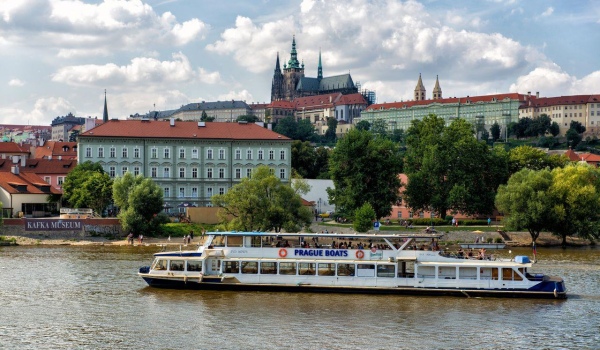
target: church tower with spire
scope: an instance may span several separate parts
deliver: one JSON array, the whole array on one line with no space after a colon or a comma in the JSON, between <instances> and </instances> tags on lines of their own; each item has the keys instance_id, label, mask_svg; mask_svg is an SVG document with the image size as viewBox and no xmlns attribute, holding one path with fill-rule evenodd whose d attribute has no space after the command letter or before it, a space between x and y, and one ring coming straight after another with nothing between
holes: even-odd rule
<instances>
[{"instance_id":1,"label":"church tower with spire","mask_svg":"<svg viewBox=\"0 0 600 350\"><path fill-rule=\"evenodd\" d=\"M108 120L107 100L106 93L106 88L105 90L105 95L104 106L103 117L103 121L105 124Z\"/></svg>"},{"instance_id":2,"label":"church tower with spire","mask_svg":"<svg viewBox=\"0 0 600 350\"><path fill-rule=\"evenodd\" d=\"M277 56L272 83L271 96L271 101L275 101L284 99L284 92L283 88L284 84L284 77L281 71L279 57L279 53L277 53Z\"/></svg>"},{"instance_id":3,"label":"church tower with spire","mask_svg":"<svg viewBox=\"0 0 600 350\"><path fill-rule=\"evenodd\" d=\"M319 82L323 79L322 63L321 58L321 50L319 50L318 70L317 74L317 78Z\"/></svg>"},{"instance_id":4,"label":"church tower with spire","mask_svg":"<svg viewBox=\"0 0 600 350\"><path fill-rule=\"evenodd\" d=\"M437 75L436 76L436 80L435 85L433 91L433 100L442 99L442 90L439 84L439 79Z\"/></svg>"},{"instance_id":5,"label":"church tower with spire","mask_svg":"<svg viewBox=\"0 0 600 350\"><path fill-rule=\"evenodd\" d=\"M283 87L284 95L283 99L288 101L292 101L296 97L296 88L300 79L304 77L304 64L298 61L296 49L295 37L294 35L292 43L292 48L290 54L290 58L286 66L284 63L283 76Z\"/></svg>"},{"instance_id":6,"label":"church tower with spire","mask_svg":"<svg viewBox=\"0 0 600 350\"><path fill-rule=\"evenodd\" d=\"M414 93L414 100L417 101L425 100L426 98L426 90L423 84L421 76L420 72L418 82L415 88Z\"/></svg>"}]
</instances>

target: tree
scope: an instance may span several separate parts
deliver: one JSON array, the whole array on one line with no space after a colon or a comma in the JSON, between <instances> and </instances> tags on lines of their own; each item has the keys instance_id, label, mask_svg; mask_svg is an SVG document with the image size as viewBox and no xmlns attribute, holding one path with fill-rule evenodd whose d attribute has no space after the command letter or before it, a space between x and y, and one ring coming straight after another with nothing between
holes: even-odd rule
<instances>
[{"instance_id":1,"label":"tree","mask_svg":"<svg viewBox=\"0 0 600 350\"><path fill-rule=\"evenodd\" d=\"M402 160L399 153L398 145L388 139L376 137L369 131L353 129L339 140L331 154L329 164L331 177L335 185L335 189L327 189L330 203L335 203L337 211L349 216L353 214L355 210L365 203L370 203L375 211L377 219L386 216L391 212L392 204L397 202L399 198L400 181L398 177L400 173Z\"/></svg>"},{"instance_id":2,"label":"tree","mask_svg":"<svg viewBox=\"0 0 600 350\"><path fill-rule=\"evenodd\" d=\"M562 238L562 245L566 247L566 240L568 236L578 236L585 239L600 238L600 171L590 165L578 163L568 165L563 168L556 168L552 170L553 182L548 191L552 202L552 224L549 230L554 234Z\"/></svg>"},{"instance_id":3,"label":"tree","mask_svg":"<svg viewBox=\"0 0 600 350\"><path fill-rule=\"evenodd\" d=\"M586 131L586 127L578 121L572 120L570 123L569 129L573 129L579 134L581 134L585 132Z\"/></svg>"},{"instance_id":4,"label":"tree","mask_svg":"<svg viewBox=\"0 0 600 350\"><path fill-rule=\"evenodd\" d=\"M387 135L386 121L382 119L375 119L371 125L371 127L370 131L375 135L383 137L386 137Z\"/></svg>"},{"instance_id":5,"label":"tree","mask_svg":"<svg viewBox=\"0 0 600 350\"><path fill-rule=\"evenodd\" d=\"M81 207L94 209L97 213L101 213L113 198L110 189L112 185L112 181L108 175L104 171L102 167L99 163L92 163L90 160L77 165L67 176L63 184L63 200L71 207L76 208Z\"/></svg>"},{"instance_id":6,"label":"tree","mask_svg":"<svg viewBox=\"0 0 600 350\"><path fill-rule=\"evenodd\" d=\"M234 186L225 194L213 196L212 201L214 205L223 209L218 213L222 221L228 229L249 231L258 230L262 231L274 229L278 232L283 229L289 232L294 232L310 224L312 216L311 210L302 205L300 195L290 186L283 183L273 175L268 167L262 166L255 169L251 178L245 178L238 184ZM229 220L230 216L234 219Z\"/></svg>"},{"instance_id":7,"label":"tree","mask_svg":"<svg viewBox=\"0 0 600 350\"><path fill-rule=\"evenodd\" d=\"M573 128L572 128L568 130L566 134L566 138L568 143L571 148L576 148L579 143L581 142L582 138L582 136Z\"/></svg>"},{"instance_id":8,"label":"tree","mask_svg":"<svg viewBox=\"0 0 600 350\"><path fill-rule=\"evenodd\" d=\"M493 122L495 123L491 126L490 130L493 142L497 141L500 137L501 128L497 122Z\"/></svg>"},{"instance_id":9,"label":"tree","mask_svg":"<svg viewBox=\"0 0 600 350\"><path fill-rule=\"evenodd\" d=\"M204 109L202 112L200 121L209 122L213 122L215 118L216 117L209 117Z\"/></svg>"},{"instance_id":10,"label":"tree","mask_svg":"<svg viewBox=\"0 0 600 350\"><path fill-rule=\"evenodd\" d=\"M392 141L398 143L402 144L403 143L405 138L403 129L394 129L391 134L390 137Z\"/></svg>"},{"instance_id":11,"label":"tree","mask_svg":"<svg viewBox=\"0 0 600 350\"><path fill-rule=\"evenodd\" d=\"M509 153L509 168L510 174L513 174L524 168L535 170L541 170L545 168L553 169L559 167L563 167L568 163L568 159L562 155L550 155L539 149L527 145L523 145L510 150Z\"/></svg>"},{"instance_id":12,"label":"tree","mask_svg":"<svg viewBox=\"0 0 600 350\"><path fill-rule=\"evenodd\" d=\"M250 123L254 123L260 121L258 117L254 115L241 115L236 118L237 123L238 122L243 121Z\"/></svg>"},{"instance_id":13,"label":"tree","mask_svg":"<svg viewBox=\"0 0 600 350\"><path fill-rule=\"evenodd\" d=\"M164 218L158 214L163 210L163 190L150 178L146 178L140 175L134 177L131 173L127 173L122 177L116 178L112 187L113 195L115 199L115 203L120 209L118 216L125 232L135 232L147 234L157 233Z\"/></svg>"},{"instance_id":14,"label":"tree","mask_svg":"<svg viewBox=\"0 0 600 350\"><path fill-rule=\"evenodd\" d=\"M533 242L535 242L539 236L540 232L549 228L553 217L552 208L554 204L549 194L549 190L552 185L552 175L549 169L545 169L536 171L525 168L511 176L506 185L499 186L498 193L496 197L496 205L498 210L505 215L505 223L507 227L514 230L527 229L531 236Z\"/></svg>"},{"instance_id":15,"label":"tree","mask_svg":"<svg viewBox=\"0 0 600 350\"><path fill-rule=\"evenodd\" d=\"M359 130L366 130L366 131L370 130L371 126L370 122L366 120L362 120L356 124L355 128Z\"/></svg>"},{"instance_id":16,"label":"tree","mask_svg":"<svg viewBox=\"0 0 600 350\"><path fill-rule=\"evenodd\" d=\"M407 132L407 151L405 159L405 172L408 178L403 194L408 206L414 210L432 210L443 218L450 209L471 215L492 213L494 206L494 200L498 185L505 182L508 177L508 156L502 147L490 149L485 143L475 139L473 126L463 119L456 120L446 128L444 120L434 115L430 115L421 120L414 120Z\"/></svg>"},{"instance_id":17,"label":"tree","mask_svg":"<svg viewBox=\"0 0 600 350\"><path fill-rule=\"evenodd\" d=\"M338 122L336 118L331 118L331 117L327 119L327 125L328 127L325 133L324 137L327 143L335 143L337 138L336 133Z\"/></svg>"},{"instance_id":18,"label":"tree","mask_svg":"<svg viewBox=\"0 0 600 350\"><path fill-rule=\"evenodd\" d=\"M291 115L280 120L275 127L274 131L295 140L308 141L312 139L314 135L314 127L309 120L300 120L298 123Z\"/></svg>"},{"instance_id":19,"label":"tree","mask_svg":"<svg viewBox=\"0 0 600 350\"><path fill-rule=\"evenodd\" d=\"M314 178L319 179L330 179L329 162L331 151L329 148L323 147L319 147L315 149L315 155L313 173Z\"/></svg>"},{"instance_id":20,"label":"tree","mask_svg":"<svg viewBox=\"0 0 600 350\"><path fill-rule=\"evenodd\" d=\"M315 131L314 126L308 119L303 119L305 120L300 120L297 124L296 131L294 139L300 140L303 141L309 141L313 139L315 135Z\"/></svg>"},{"instance_id":21,"label":"tree","mask_svg":"<svg viewBox=\"0 0 600 350\"><path fill-rule=\"evenodd\" d=\"M293 140L291 147L291 163L292 167L301 177L306 178L314 178L314 161L316 156L314 147L310 145L308 141L303 142L298 140Z\"/></svg>"},{"instance_id":22,"label":"tree","mask_svg":"<svg viewBox=\"0 0 600 350\"><path fill-rule=\"evenodd\" d=\"M560 131L560 127L558 123L553 121L549 128L549 130L548 130L553 137L557 137L559 135Z\"/></svg>"},{"instance_id":23,"label":"tree","mask_svg":"<svg viewBox=\"0 0 600 350\"><path fill-rule=\"evenodd\" d=\"M372 226L373 222L376 218L376 213L372 206L371 206L369 202L365 203L359 208L355 210L353 221L353 228L358 232L367 232Z\"/></svg>"}]
</instances>

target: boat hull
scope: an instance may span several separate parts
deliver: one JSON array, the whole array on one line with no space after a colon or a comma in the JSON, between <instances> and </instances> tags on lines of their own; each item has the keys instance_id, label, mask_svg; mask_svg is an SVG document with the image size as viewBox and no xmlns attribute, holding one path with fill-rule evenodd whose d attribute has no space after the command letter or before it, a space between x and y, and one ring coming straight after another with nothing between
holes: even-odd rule
<instances>
[{"instance_id":1,"label":"boat hull","mask_svg":"<svg viewBox=\"0 0 600 350\"><path fill-rule=\"evenodd\" d=\"M504 249L506 245L505 243L461 243L460 246L461 248L466 249L472 248L473 249L479 249L483 248L488 249Z\"/></svg>"},{"instance_id":2,"label":"boat hull","mask_svg":"<svg viewBox=\"0 0 600 350\"><path fill-rule=\"evenodd\" d=\"M487 289L441 288L389 287L362 287L340 286L327 286L307 284L285 284L233 283L221 282L218 277L208 281L204 280L200 282L196 280L166 279L141 275L150 287L174 289L203 290L240 291L266 291L289 292L336 293L363 294L384 294L430 296L481 297L522 298L549 299L566 299L567 295L563 285L556 293L554 283L543 286L537 286L536 290L528 289L515 290Z\"/></svg>"}]
</instances>

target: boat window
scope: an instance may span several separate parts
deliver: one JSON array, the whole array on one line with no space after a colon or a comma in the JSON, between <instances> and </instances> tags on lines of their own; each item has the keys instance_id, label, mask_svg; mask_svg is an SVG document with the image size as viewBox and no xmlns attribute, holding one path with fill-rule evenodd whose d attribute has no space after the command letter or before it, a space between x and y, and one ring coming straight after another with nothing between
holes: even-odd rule
<instances>
[{"instance_id":1,"label":"boat window","mask_svg":"<svg viewBox=\"0 0 600 350\"><path fill-rule=\"evenodd\" d=\"M261 238L258 236L252 236L251 245L251 247L261 247Z\"/></svg>"},{"instance_id":2,"label":"boat window","mask_svg":"<svg viewBox=\"0 0 600 350\"><path fill-rule=\"evenodd\" d=\"M477 277L477 268L475 267L459 267L459 279L476 279Z\"/></svg>"},{"instance_id":3,"label":"boat window","mask_svg":"<svg viewBox=\"0 0 600 350\"><path fill-rule=\"evenodd\" d=\"M187 271L200 272L202 271L202 262L200 261L187 261Z\"/></svg>"},{"instance_id":4,"label":"boat window","mask_svg":"<svg viewBox=\"0 0 600 350\"><path fill-rule=\"evenodd\" d=\"M221 247L225 246L225 237L223 236L215 236L212 242L212 245L215 247Z\"/></svg>"},{"instance_id":5,"label":"boat window","mask_svg":"<svg viewBox=\"0 0 600 350\"><path fill-rule=\"evenodd\" d=\"M159 259L157 259L154 263L152 267L152 270L167 270L167 260Z\"/></svg>"},{"instance_id":6,"label":"boat window","mask_svg":"<svg viewBox=\"0 0 600 350\"><path fill-rule=\"evenodd\" d=\"M274 262L261 262L260 265L260 273L263 274L276 274L277 272L276 263Z\"/></svg>"},{"instance_id":7,"label":"boat window","mask_svg":"<svg viewBox=\"0 0 600 350\"><path fill-rule=\"evenodd\" d=\"M315 269L315 263L298 263L299 267L298 267L300 276L301 275L315 275L316 270Z\"/></svg>"},{"instance_id":8,"label":"boat window","mask_svg":"<svg viewBox=\"0 0 600 350\"><path fill-rule=\"evenodd\" d=\"M318 275L323 276L334 276L335 274L335 264L333 263L319 263L318 266Z\"/></svg>"},{"instance_id":9,"label":"boat window","mask_svg":"<svg viewBox=\"0 0 600 350\"><path fill-rule=\"evenodd\" d=\"M337 267L337 275L340 276L354 276L355 274L355 266L354 264L350 264L340 263Z\"/></svg>"},{"instance_id":10,"label":"boat window","mask_svg":"<svg viewBox=\"0 0 600 350\"><path fill-rule=\"evenodd\" d=\"M280 263L279 264L279 273L282 275L296 275L296 263L288 262L282 262Z\"/></svg>"},{"instance_id":11,"label":"boat window","mask_svg":"<svg viewBox=\"0 0 600 350\"><path fill-rule=\"evenodd\" d=\"M243 245L243 237L241 236L228 236L227 239L227 246L230 247L242 247Z\"/></svg>"},{"instance_id":12,"label":"boat window","mask_svg":"<svg viewBox=\"0 0 600 350\"><path fill-rule=\"evenodd\" d=\"M242 261L241 264L241 269L243 274L257 274L258 272L258 262L254 261Z\"/></svg>"},{"instance_id":13,"label":"boat window","mask_svg":"<svg viewBox=\"0 0 600 350\"><path fill-rule=\"evenodd\" d=\"M515 273L514 274L514 280L517 281L522 281L523 279L519 274ZM526 273L526 268L518 268L519 272L521 272L524 276Z\"/></svg>"},{"instance_id":14,"label":"boat window","mask_svg":"<svg viewBox=\"0 0 600 350\"><path fill-rule=\"evenodd\" d=\"M171 260L170 263L170 271L184 271L184 261L182 260Z\"/></svg>"},{"instance_id":15,"label":"boat window","mask_svg":"<svg viewBox=\"0 0 600 350\"><path fill-rule=\"evenodd\" d=\"M224 273L239 273L239 262L237 261L225 261L224 264Z\"/></svg>"},{"instance_id":16,"label":"boat window","mask_svg":"<svg viewBox=\"0 0 600 350\"><path fill-rule=\"evenodd\" d=\"M414 276L414 262L412 261L399 261L398 264L398 277L407 278L413 278Z\"/></svg>"},{"instance_id":17,"label":"boat window","mask_svg":"<svg viewBox=\"0 0 600 350\"><path fill-rule=\"evenodd\" d=\"M375 275L375 265L373 264L358 264L357 267L357 277L374 277Z\"/></svg>"},{"instance_id":18,"label":"boat window","mask_svg":"<svg viewBox=\"0 0 600 350\"><path fill-rule=\"evenodd\" d=\"M395 277L395 265L389 265L385 264L387 265L378 265L377 268L377 277Z\"/></svg>"}]
</instances>

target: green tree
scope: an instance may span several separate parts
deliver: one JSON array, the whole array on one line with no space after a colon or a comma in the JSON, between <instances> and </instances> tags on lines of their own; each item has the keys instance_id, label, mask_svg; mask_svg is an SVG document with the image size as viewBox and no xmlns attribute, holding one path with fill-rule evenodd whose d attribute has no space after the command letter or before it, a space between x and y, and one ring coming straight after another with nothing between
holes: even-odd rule
<instances>
[{"instance_id":1,"label":"green tree","mask_svg":"<svg viewBox=\"0 0 600 350\"><path fill-rule=\"evenodd\" d=\"M400 181L398 176L401 171L402 160L399 153L398 145L388 139L376 137L370 132L356 129L351 129L344 137L339 140L331 154L329 163L331 178L335 184L335 189L327 189L330 203L335 203L337 211L350 216L358 208L365 203L370 203L375 211L377 219L389 215L393 203L397 202L399 198Z\"/></svg>"},{"instance_id":2,"label":"green tree","mask_svg":"<svg viewBox=\"0 0 600 350\"><path fill-rule=\"evenodd\" d=\"M315 149L315 156L313 172L311 178L322 179L330 179L329 162L331 151L329 148L323 147L319 147Z\"/></svg>"},{"instance_id":3,"label":"green tree","mask_svg":"<svg viewBox=\"0 0 600 350\"><path fill-rule=\"evenodd\" d=\"M581 123L577 121L573 120L570 123L569 129L574 129L578 134L582 134L583 133L586 131L586 127Z\"/></svg>"},{"instance_id":4,"label":"green tree","mask_svg":"<svg viewBox=\"0 0 600 350\"><path fill-rule=\"evenodd\" d=\"M300 140L303 141L309 141L313 139L315 135L315 131L314 126L310 121L311 120L303 119L305 120L300 120L297 124L297 128L296 130L294 139Z\"/></svg>"},{"instance_id":5,"label":"green tree","mask_svg":"<svg viewBox=\"0 0 600 350\"><path fill-rule=\"evenodd\" d=\"M366 131L370 130L371 126L371 123L368 121L366 120L362 120L356 124L355 128L359 130L366 130Z\"/></svg>"},{"instance_id":6,"label":"green tree","mask_svg":"<svg viewBox=\"0 0 600 350\"><path fill-rule=\"evenodd\" d=\"M507 153L500 147L490 148L483 142L475 139L473 126L463 119L457 119L447 128L443 119L432 114L420 120L414 120L407 132L407 151L405 159L405 170L408 180L403 193L409 207L415 210L432 210L443 218L450 209L471 215L492 213L494 207L494 200L498 185L505 182L508 176Z\"/></svg>"},{"instance_id":7,"label":"green tree","mask_svg":"<svg viewBox=\"0 0 600 350\"><path fill-rule=\"evenodd\" d=\"M325 139L327 143L335 143L337 138L336 133L338 122L336 118L331 118L331 117L327 119L327 125L328 127L325 133Z\"/></svg>"},{"instance_id":8,"label":"green tree","mask_svg":"<svg viewBox=\"0 0 600 350\"><path fill-rule=\"evenodd\" d=\"M392 141L398 143L403 144L405 139L404 130L402 129L394 129L391 134L390 137Z\"/></svg>"},{"instance_id":9,"label":"green tree","mask_svg":"<svg viewBox=\"0 0 600 350\"><path fill-rule=\"evenodd\" d=\"M566 132L566 138L568 143L571 148L576 148L578 144L582 141L582 136L578 133L576 129L572 128Z\"/></svg>"},{"instance_id":10,"label":"green tree","mask_svg":"<svg viewBox=\"0 0 600 350\"><path fill-rule=\"evenodd\" d=\"M308 141L303 142L298 140L293 140L291 147L291 163L292 167L301 177L306 178L313 178L314 172L314 161L316 156L314 147L310 145Z\"/></svg>"},{"instance_id":11,"label":"green tree","mask_svg":"<svg viewBox=\"0 0 600 350\"><path fill-rule=\"evenodd\" d=\"M375 135L377 135L383 137L387 137L387 125L385 120L381 119L375 119L371 125L371 127L370 131Z\"/></svg>"},{"instance_id":12,"label":"green tree","mask_svg":"<svg viewBox=\"0 0 600 350\"><path fill-rule=\"evenodd\" d=\"M268 167L262 166L254 170L251 178L245 178L238 184L234 186L225 194L213 196L212 201L214 205L223 209L218 213L228 229L249 231L256 230L269 230L273 229L279 232L282 228L289 232L294 232L310 224L312 216L311 210L302 205L301 197L292 187L283 183L273 175ZM234 219L229 220L230 216Z\"/></svg>"},{"instance_id":13,"label":"green tree","mask_svg":"<svg viewBox=\"0 0 600 350\"><path fill-rule=\"evenodd\" d=\"M600 238L600 170L587 164L576 163L568 165L562 168L556 168L552 170L553 180L548 192L552 202L552 224L549 230L554 234L562 238L562 245L566 246L568 236L576 236L586 239Z\"/></svg>"},{"instance_id":14,"label":"green tree","mask_svg":"<svg viewBox=\"0 0 600 350\"><path fill-rule=\"evenodd\" d=\"M273 130L278 133L288 137L292 139L296 140L296 131L298 128L298 124L293 116L288 116L278 121L276 125Z\"/></svg>"},{"instance_id":15,"label":"green tree","mask_svg":"<svg viewBox=\"0 0 600 350\"><path fill-rule=\"evenodd\" d=\"M548 130L553 137L557 137L559 135L560 131L560 127L558 123L554 122L552 122L552 123L550 126L549 130Z\"/></svg>"},{"instance_id":16,"label":"green tree","mask_svg":"<svg viewBox=\"0 0 600 350\"><path fill-rule=\"evenodd\" d=\"M372 206L367 202L360 207L355 210L353 220L353 228L358 232L367 232L372 226L373 222L376 218L376 213Z\"/></svg>"},{"instance_id":17,"label":"green tree","mask_svg":"<svg viewBox=\"0 0 600 350\"><path fill-rule=\"evenodd\" d=\"M215 117L209 117L204 109L202 112L200 121L209 122L213 122L215 119Z\"/></svg>"},{"instance_id":18,"label":"green tree","mask_svg":"<svg viewBox=\"0 0 600 350\"><path fill-rule=\"evenodd\" d=\"M550 155L539 149L527 145L523 145L512 149L509 152L509 170L511 174L513 174L524 168L535 170L540 170L546 168L552 169L565 166L568 163L568 159L562 155Z\"/></svg>"},{"instance_id":19,"label":"green tree","mask_svg":"<svg viewBox=\"0 0 600 350\"><path fill-rule=\"evenodd\" d=\"M134 232L146 234L153 234L158 233L160 224L164 222L164 217L157 215L163 210L163 190L150 178L146 178L140 175L134 177L131 173L127 173L122 177L116 178L112 187L113 195L115 198L115 203L120 209L118 216L125 232Z\"/></svg>"},{"instance_id":20,"label":"green tree","mask_svg":"<svg viewBox=\"0 0 600 350\"><path fill-rule=\"evenodd\" d=\"M77 208L93 208L98 214L102 212L112 199L112 194L110 189L112 185L112 181L108 175L104 171L102 167L99 163L92 163L90 160L77 165L67 176L63 184L63 199L70 207Z\"/></svg>"},{"instance_id":21,"label":"green tree","mask_svg":"<svg viewBox=\"0 0 600 350\"><path fill-rule=\"evenodd\" d=\"M551 170L545 169L536 171L524 168L510 177L507 184L499 186L498 193L496 197L496 205L498 210L505 215L504 222L509 229L516 230L527 229L534 243L539 236L540 232L549 228L553 219L553 214L552 209L554 204L549 193L553 181Z\"/></svg>"},{"instance_id":22,"label":"green tree","mask_svg":"<svg viewBox=\"0 0 600 350\"><path fill-rule=\"evenodd\" d=\"M501 130L500 126L497 122L493 122L495 123L491 126L490 130L493 142L497 141L500 138L500 134Z\"/></svg>"},{"instance_id":23,"label":"green tree","mask_svg":"<svg viewBox=\"0 0 600 350\"><path fill-rule=\"evenodd\" d=\"M238 122L243 121L250 123L254 123L260 121L258 117L254 115L241 115L236 118L237 123Z\"/></svg>"}]
</instances>

